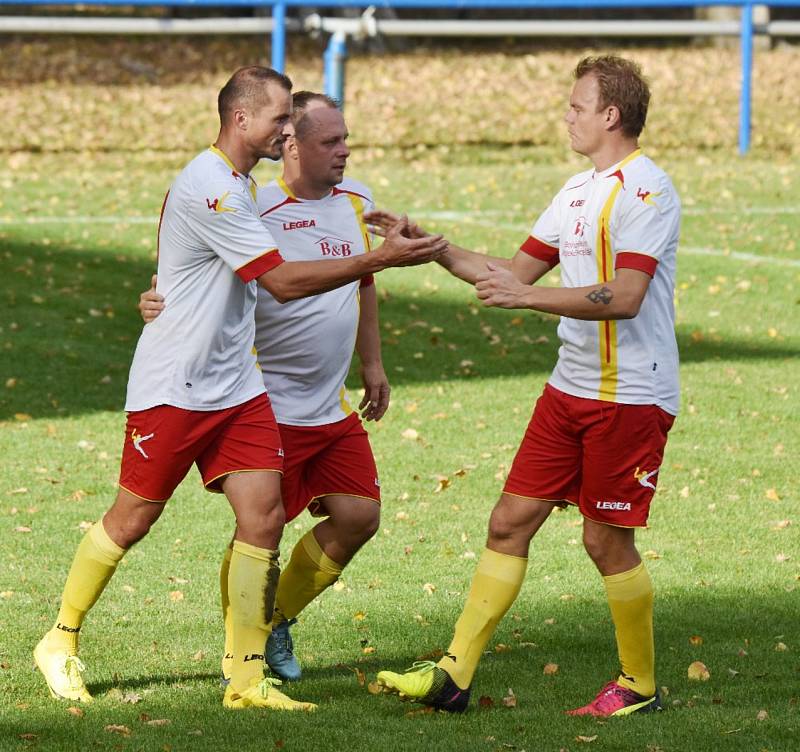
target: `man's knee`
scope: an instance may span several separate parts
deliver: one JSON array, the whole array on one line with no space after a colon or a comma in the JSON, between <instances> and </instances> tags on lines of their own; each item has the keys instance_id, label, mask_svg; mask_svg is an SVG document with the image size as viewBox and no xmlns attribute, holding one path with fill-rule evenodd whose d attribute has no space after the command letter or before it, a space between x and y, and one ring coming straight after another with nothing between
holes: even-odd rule
<instances>
[{"instance_id":1,"label":"man's knee","mask_svg":"<svg viewBox=\"0 0 800 752\"><path fill-rule=\"evenodd\" d=\"M357 539L363 543L369 540L376 534L380 524L380 505L375 501L350 497L346 498L340 497L335 505L325 505L329 512L331 523L340 531L342 536Z\"/></svg>"},{"instance_id":2,"label":"man's knee","mask_svg":"<svg viewBox=\"0 0 800 752\"><path fill-rule=\"evenodd\" d=\"M122 548L127 549L143 539L149 532L152 526L159 517L165 505L161 502L152 502L143 500L121 491L118 496L116 501L104 516L102 524L106 532L113 542Z\"/></svg>"},{"instance_id":3,"label":"man's knee","mask_svg":"<svg viewBox=\"0 0 800 752\"><path fill-rule=\"evenodd\" d=\"M525 499L503 494L491 513L489 524L489 539L498 541L523 538L530 540L551 513L553 507L551 503L533 499Z\"/></svg>"},{"instance_id":4,"label":"man's knee","mask_svg":"<svg viewBox=\"0 0 800 752\"><path fill-rule=\"evenodd\" d=\"M583 542L585 550L602 575L614 574L631 568L637 565L640 559L635 543L634 530L597 523L584 519Z\"/></svg>"}]
</instances>

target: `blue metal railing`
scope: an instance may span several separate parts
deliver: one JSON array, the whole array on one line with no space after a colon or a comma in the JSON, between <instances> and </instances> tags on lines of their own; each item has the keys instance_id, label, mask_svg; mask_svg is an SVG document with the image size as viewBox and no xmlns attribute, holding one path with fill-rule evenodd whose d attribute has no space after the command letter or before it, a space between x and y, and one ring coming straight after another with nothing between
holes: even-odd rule
<instances>
[{"instance_id":1,"label":"blue metal railing","mask_svg":"<svg viewBox=\"0 0 800 752\"><path fill-rule=\"evenodd\" d=\"M369 6L388 8L504 9L659 9L722 6L741 8L740 36L741 78L739 124L739 151L743 154L749 151L752 125L751 110L754 37L753 6L759 4L749 0L375 0L371 2L363 0L60 0L29 0L25 4L10 0L0 0L0 5L27 6L99 6L178 7L221 8L226 7L271 8L273 23L271 38L271 66L278 71L284 71L286 52L286 17L288 8L311 5L323 8L365 8ZM346 44L342 36L334 35L324 55L326 92L343 95L343 61L346 54ZM771 7L800 7L800 0L771 0L765 4Z\"/></svg>"}]
</instances>

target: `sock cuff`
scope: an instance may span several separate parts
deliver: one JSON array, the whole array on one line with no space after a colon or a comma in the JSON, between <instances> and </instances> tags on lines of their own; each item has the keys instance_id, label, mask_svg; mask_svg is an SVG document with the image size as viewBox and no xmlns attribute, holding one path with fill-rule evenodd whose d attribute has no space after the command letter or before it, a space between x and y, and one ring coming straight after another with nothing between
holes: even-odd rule
<instances>
[{"instance_id":1,"label":"sock cuff","mask_svg":"<svg viewBox=\"0 0 800 752\"><path fill-rule=\"evenodd\" d=\"M609 599L628 601L653 592L652 583L648 571L642 562L637 566L627 571L612 575L604 576L603 579L606 589Z\"/></svg>"},{"instance_id":2,"label":"sock cuff","mask_svg":"<svg viewBox=\"0 0 800 752\"><path fill-rule=\"evenodd\" d=\"M524 577L528 561L527 557L520 557L506 554L485 548L479 560L476 572L504 582L517 583Z\"/></svg>"},{"instance_id":3,"label":"sock cuff","mask_svg":"<svg viewBox=\"0 0 800 752\"><path fill-rule=\"evenodd\" d=\"M302 537L297 545L302 545L305 552L316 566L322 571L338 577L343 572L343 566L333 560L325 554L316 538L311 530Z\"/></svg>"},{"instance_id":4,"label":"sock cuff","mask_svg":"<svg viewBox=\"0 0 800 752\"><path fill-rule=\"evenodd\" d=\"M277 561L279 554L278 550L262 548L249 544L239 540L233 540L230 548L231 556L235 553L259 560L268 562Z\"/></svg>"},{"instance_id":5,"label":"sock cuff","mask_svg":"<svg viewBox=\"0 0 800 752\"><path fill-rule=\"evenodd\" d=\"M89 529L87 535L96 548L102 555L108 559L108 564L116 564L122 559L126 551L111 539L105 529L101 519Z\"/></svg>"}]
</instances>

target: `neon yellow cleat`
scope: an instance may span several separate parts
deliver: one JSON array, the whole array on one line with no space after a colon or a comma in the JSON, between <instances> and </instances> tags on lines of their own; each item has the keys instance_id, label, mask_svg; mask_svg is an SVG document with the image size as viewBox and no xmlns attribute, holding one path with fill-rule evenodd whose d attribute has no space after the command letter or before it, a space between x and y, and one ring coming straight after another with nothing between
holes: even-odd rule
<instances>
[{"instance_id":1,"label":"neon yellow cleat","mask_svg":"<svg viewBox=\"0 0 800 752\"><path fill-rule=\"evenodd\" d=\"M35 647L33 654L36 666L44 677L52 697L89 703L93 700L84 683L81 673L85 670L85 666L77 656L68 654L65 650L50 650L47 645L47 635Z\"/></svg>"},{"instance_id":2,"label":"neon yellow cleat","mask_svg":"<svg viewBox=\"0 0 800 752\"><path fill-rule=\"evenodd\" d=\"M317 710L317 705L312 703L293 700L275 688L281 681L270 677L265 677L262 679L254 678L248 688L242 692L235 692L230 684L226 687L223 703L224 707L231 709L242 709L250 707L255 707L286 711L305 711L309 712Z\"/></svg>"},{"instance_id":3,"label":"neon yellow cleat","mask_svg":"<svg viewBox=\"0 0 800 752\"><path fill-rule=\"evenodd\" d=\"M402 700L412 700L448 712L460 713L465 711L469 705L470 688L462 689L458 687L447 672L431 661L419 661L414 663L406 673L400 674L388 671L380 671L377 676L377 681L383 688L384 692L397 694Z\"/></svg>"}]
</instances>

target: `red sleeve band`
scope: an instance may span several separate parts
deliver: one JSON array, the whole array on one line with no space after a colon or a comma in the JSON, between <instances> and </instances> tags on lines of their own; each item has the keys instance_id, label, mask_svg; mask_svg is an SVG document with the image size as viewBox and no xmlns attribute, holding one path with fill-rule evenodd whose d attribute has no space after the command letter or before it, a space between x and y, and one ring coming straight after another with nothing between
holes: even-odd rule
<instances>
[{"instance_id":1,"label":"red sleeve band","mask_svg":"<svg viewBox=\"0 0 800 752\"><path fill-rule=\"evenodd\" d=\"M615 259L615 269L631 269L643 272L653 278L657 267L658 261L654 258L641 253L625 251L617 253Z\"/></svg>"},{"instance_id":2,"label":"red sleeve band","mask_svg":"<svg viewBox=\"0 0 800 752\"><path fill-rule=\"evenodd\" d=\"M370 274L362 278L361 277L359 288L365 288L374 285L375 282L373 274Z\"/></svg>"},{"instance_id":3,"label":"red sleeve band","mask_svg":"<svg viewBox=\"0 0 800 752\"><path fill-rule=\"evenodd\" d=\"M552 268L559 264L559 252L558 248L547 244L533 236L529 236L525 242L520 247L520 251L546 263Z\"/></svg>"},{"instance_id":4,"label":"red sleeve band","mask_svg":"<svg viewBox=\"0 0 800 752\"><path fill-rule=\"evenodd\" d=\"M251 281L282 264L284 261L277 249L272 249L236 270L236 273L242 281L246 283Z\"/></svg>"}]
</instances>

